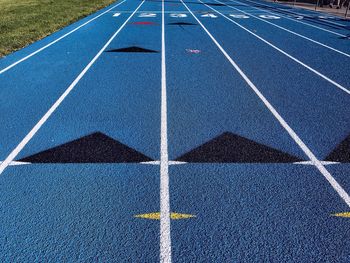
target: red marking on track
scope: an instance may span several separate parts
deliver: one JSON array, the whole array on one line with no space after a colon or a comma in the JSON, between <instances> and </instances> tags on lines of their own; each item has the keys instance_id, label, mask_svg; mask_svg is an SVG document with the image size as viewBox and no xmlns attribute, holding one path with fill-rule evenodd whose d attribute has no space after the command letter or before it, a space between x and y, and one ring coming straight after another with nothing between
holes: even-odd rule
<instances>
[{"instance_id":1,"label":"red marking on track","mask_svg":"<svg viewBox=\"0 0 350 263\"><path fill-rule=\"evenodd\" d=\"M192 53L197 54L201 52L200 50L196 49L187 49L185 50L189 53Z\"/></svg>"},{"instance_id":2,"label":"red marking on track","mask_svg":"<svg viewBox=\"0 0 350 263\"><path fill-rule=\"evenodd\" d=\"M137 25L156 25L156 23L147 21L140 21L138 22L134 22L130 24Z\"/></svg>"}]
</instances>

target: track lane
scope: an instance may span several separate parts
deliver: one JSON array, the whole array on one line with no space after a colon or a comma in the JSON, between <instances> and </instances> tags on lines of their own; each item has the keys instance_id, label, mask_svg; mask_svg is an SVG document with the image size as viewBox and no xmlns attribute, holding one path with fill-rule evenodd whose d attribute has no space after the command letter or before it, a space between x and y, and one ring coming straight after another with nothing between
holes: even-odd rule
<instances>
[{"instance_id":1,"label":"track lane","mask_svg":"<svg viewBox=\"0 0 350 263\"><path fill-rule=\"evenodd\" d=\"M340 90L324 81L316 75L299 66L289 59L260 41L256 41L256 38L225 19L208 19L200 17L201 20L208 29L223 46L243 70L261 90L266 97L276 108L306 143L316 154L321 160L341 141L347 136L350 129L349 125L350 121L348 117L348 108L349 98ZM204 6L193 5L189 4L194 11L204 10ZM217 30L217 28L226 28L232 34L227 34L224 30ZM269 65L264 67L260 65ZM208 8L208 12L212 11Z\"/></svg>"},{"instance_id":2,"label":"track lane","mask_svg":"<svg viewBox=\"0 0 350 263\"><path fill-rule=\"evenodd\" d=\"M259 17L259 19L251 17L251 19L235 19L226 14L223 13L219 10L226 10L226 6L211 7L209 4L209 8L213 8L212 11L217 11L229 18L227 20L233 23L237 23L258 36L267 44L283 53L295 62L302 65L306 68L313 71L321 76L325 76L326 79L345 91L350 95L350 81L346 74L347 68L346 66L350 60L347 53L341 54L335 51L320 45L315 44L311 41L292 34L281 29L273 26L264 22L265 20L269 23L275 19L263 19ZM343 40L338 39L338 43ZM220 1L216 3L224 3Z\"/></svg>"},{"instance_id":3,"label":"track lane","mask_svg":"<svg viewBox=\"0 0 350 263\"><path fill-rule=\"evenodd\" d=\"M300 261L314 261L335 258L340 260L346 258L346 254L340 252L349 245L337 240L335 243L333 238L344 238L343 232L344 222L334 227L336 221L329 216L330 211L340 211L348 209L345 204L314 167L289 164L211 164L185 164L170 167L170 184L172 211L194 214L197 218L172 222L172 238L174 262L218 261L223 262L239 261L258 262L262 261L280 262L296 259ZM176 149L191 149L226 130L248 135L250 127L255 129L265 121L267 127L256 132L255 137L268 138L268 146L289 138L283 131L269 138L269 133L275 126L273 118L264 107L260 109L261 103L251 103L256 97L232 68L221 54L212 47L212 43L192 17L188 17L181 20L189 25L169 29L168 45L172 58L168 66L169 100L169 144L171 156L175 159L181 151ZM202 52L195 54L186 54L187 45ZM245 111L254 113L256 118L244 118ZM221 32L227 36L228 29L220 25ZM172 10L183 10L183 7L172 6ZM177 20L169 20L168 26L174 27L173 23ZM215 19L201 18L209 23ZM230 127L230 121L235 122L235 128ZM331 245L335 249L331 251L325 249ZM311 254L307 251L318 251ZM287 149L291 152L292 147Z\"/></svg>"},{"instance_id":4,"label":"track lane","mask_svg":"<svg viewBox=\"0 0 350 263\"><path fill-rule=\"evenodd\" d=\"M49 163L43 164L37 163L29 165L8 167L1 178L3 222L2 227L5 239L0 239L3 253L0 257L6 261L15 258L34 260L38 259L63 261L67 259L77 261L88 261L101 260L105 262L126 262L130 261L159 262L159 221L147 220L133 217L137 215L159 211L159 167L150 165L114 163L76 163L66 164ZM20 154L17 158L22 158L95 132L100 132L155 159L159 158L160 110L160 53L104 52L77 85L76 89L66 99L53 115L47 121ZM146 48L160 51L160 18L142 18L135 14L115 40L111 42L106 51L137 45ZM160 10L160 3L146 2L139 11ZM138 24L146 20L154 21L154 25ZM124 67L135 74L125 74ZM149 67L150 63L157 66Z\"/></svg>"},{"instance_id":5,"label":"track lane","mask_svg":"<svg viewBox=\"0 0 350 263\"><path fill-rule=\"evenodd\" d=\"M257 1L256 4L264 8L277 12L288 15L299 16L304 16L307 20L309 22L316 25L333 30L337 30L337 32L342 33L348 33L349 29L349 21L340 17L326 14L326 13L318 11L285 5L278 3L274 2L274 3L266 1Z\"/></svg>"},{"instance_id":6,"label":"track lane","mask_svg":"<svg viewBox=\"0 0 350 263\"><path fill-rule=\"evenodd\" d=\"M229 131L302 158L305 156L219 51L181 3L165 2L165 12L160 12L161 1L148 1L118 36L101 56L81 80L73 91L25 148L18 158L24 157L99 130L156 160L160 158L161 74L160 49L166 54L167 92L164 101L168 103L165 113L169 121L169 160L174 160L182 154L224 132ZM193 164L171 165L169 169L171 212L194 214L196 218L171 221L172 262L220 261L279 262L297 260L302 262L321 261L345 261L350 243L346 242L348 221L329 216L333 213L346 211L347 207L329 185L312 166L289 164ZM159 221L132 218L135 214L159 212L159 166L138 164L35 164L8 168L0 183L2 201L0 208L4 213L3 236L0 240L1 250L9 252L0 256L1 260L28 259L90 261L127 262L131 261L159 262ZM260 76L256 71L275 72L278 55L274 54L268 64L259 53L268 50L246 35L232 30L230 25L211 18L201 18L202 22L213 29L225 46L247 69L280 108L294 124L301 120L296 117L307 108L300 127L315 135L315 122L308 128L310 116L325 107L319 116L330 114L336 121L343 116L342 122L333 127L326 124L327 119L317 119L321 128L319 135L328 127L333 128L326 135L334 134L334 142L342 137L348 127L338 128L347 123L346 98L333 90L319 94L315 99L310 100L310 95L318 92L319 81L306 91L297 89L299 83L292 78L285 79ZM349 189L345 165L328 166L345 187ZM161 13L164 14L166 49L160 47ZM130 47L141 47L149 50L145 53L133 53L114 51ZM294 68L285 60L281 59L281 67L277 67L282 73ZM326 154L333 146L329 143L316 149L318 155ZM187 4L197 8L196 16L202 16L203 5ZM138 15L154 11L158 16L145 18ZM187 17L173 16L184 13ZM295 113L297 106L304 107ZM327 94L330 101L324 99Z\"/></svg>"},{"instance_id":7,"label":"track lane","mask_svg":"<svg viewBox=\"0 0 350 263\"><path fill-rule=\"evenodd\" d=\"M213 43L207 41L207 36L201 32L201 28L190 16L183 7L168 5L170 9L188 16L184 18L177 18L167 17L167 24L169 39L167 43L168 47L168 56L169 116L169 159L173 160L196 147L226 131L230 131L278 149L303 158L303 153L293 143L282 129L251 91L247 88L245 83L231 67L229 63L220 57ZM198 49L200 53L189 53L190 49L194 50ZM173 23L190 23L190 25L177 25Z\"/></svg>"},{"instance_id":8,"label":"track lane","mask_svg":"<svg viewBox=\"0 0 350 263\"><path fill-rule=\"evenodd\" d=\"M348 30L343 26L339 26L331 23L327 23L329 19L323 19L319 17L326 15L321 12L310 14L304 13L299 15L294 13L292 7L284 6L281 7L278 3L271 4L266 1L258 1L244 0L239 3L249 4L255 7L270 13L271 14L284 16L286 19L305 25L309 27L336 35L341 36L346 36ZM331 16L326 16L332 21L345 21L339 17ZM297 8L296 7L294 11L301 9Z\"/></svg>"},{"instance_id":9,"label":"track lane","mask_svg":"<svg viewBox=\"0 0 350 263\"><path fill-rule=\"evenodd\" d=\"M112 35L123 23L127 19L128 15L124 15L117 21L112 17L113 13L109 13L94 22L82 28L78 31L28 60L11 69L7 74L0 75L1 82L0 83L0 109L2 113L0 119L2 126L0 133L1 138L0 143L0 160L3 161L5 157L11 150L14 146L14 142L19 142L25 135L65 90L86 66ZM136 3L130 3L130 8L137 8ZM36 48L29 45L28 49Z\"/></svg>"},{"instance_id":10,"label":"track lane","mask_svg":"<svg viewBox=\"0 0 350 263\"><path fill-rule=\"evenodd\" d=\"M304 19L296 19L297 23L292 23L293 19L284 16L280 14L272 13L267 12L262 9L255 9L255 14L248 10L251 10L256 7L234 0L229 1L221 2L227 5L232 6L232 11L242 12L250 16L254 19L260 19L266 23L270 23L271 26L278 28L281 30L287 30L291 31L290 34L299 34L298 38L299 37L304 38L309 38L312 43L313 40L315 45L325 45L332 50L332 48L344 53L345 56L349 54L350 50L347 39L345 34L333 35L326 31L322 31L311 27L306 27L305 24L298 23ZM273 15L279 17L279 19L263 19L258 15ZM336 52L335 50L332 51Z\"/></svg>"}]
</instances>

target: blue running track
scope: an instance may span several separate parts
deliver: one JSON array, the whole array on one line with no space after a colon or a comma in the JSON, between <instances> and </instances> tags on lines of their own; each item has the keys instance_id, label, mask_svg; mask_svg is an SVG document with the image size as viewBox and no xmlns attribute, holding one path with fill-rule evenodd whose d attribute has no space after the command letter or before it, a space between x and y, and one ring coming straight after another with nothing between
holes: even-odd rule
<instances>
[{"instance_id":1,"label":"blue running track","mask_svg":"<svg viewBox=\"0 0 350 263\"><path fill-rule=\"evenodd\" d=\"M0 60L0 252L0 262L327 262L350 263L350 20L260 0L122 0Z\"/></svg>"}]
</instances>

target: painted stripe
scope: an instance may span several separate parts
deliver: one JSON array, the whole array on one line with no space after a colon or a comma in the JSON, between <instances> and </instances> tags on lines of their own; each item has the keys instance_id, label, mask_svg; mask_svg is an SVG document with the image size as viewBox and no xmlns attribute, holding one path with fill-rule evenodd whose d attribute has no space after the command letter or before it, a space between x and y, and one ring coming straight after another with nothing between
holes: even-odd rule
<instances>
[{"instance_id":1,"label":"painted stripe","mask_svg":"<svg viewBox=\"0 0 350 263\"><path fill-rule=\"evenodd\" d=\"M150 165L160 165L160 161L156 160L154 161L139 162L141 163L139 164Z\"/></svg>"},{"instance_id":2,"label":"painted stripe","mask_svg":"<svg viewBox=\"0 0 350 263\"><path fill-rule=\"evenodd\" d=\"M165 27L164 4L164 0L162 0L162 25L161 40L162 44L161 59L161 127L160 166L160 263L171 263L172 259L171 248L170 223L170 204L169 181L168 149L167 126L167 101L166 78L166 69L165 46Z\"/></svg>"},{"instance_id":3,"label":"painted stripe","mask_svg":"<svg viewBox=\"0 0 350 263\"><path fill-rule=\"evenodd\" d=\"M315 166L331 185L333 188L344 201L350 208L350 197L347 193L333 177L325 167L316 157L313 153L305 144L301 139L277 111L252 82L239 67L207 29L200 21L191 11L183 1L184 0L180 0L200 25L227 59L249 86L256 94L273 115L305 154L313 162ZM203 2L199 0L202 4Z\"/></svg>"},{"instance_id":4,"label":"painted stripe","mask_svg":"<svg viewBox=\"0 0 350 263\"><path fill-rule=\"evenodd\" d=\"M10 163L9 166L13 166L28 165L32 163L28 162L22 162L18 161L14 161ZM0 165L2 162L3 161L0 161Z\"/></svg>"},{"instance_id":5,"label":"painted stripe","mask_svg":"<svg viewBox=\"0 0 350 263\"><path fill-rule=\"evenodd\" d=\"M256 16L252 14L239 9L226 4L220 1L216 0L214 1L223 4L228 7L241 12L252 17L280 29L297 36L306 40L314 43L323 47L331 50L345 56L350 58L350 55L346 53L335 48L334 48L322 43L298 33L283 27L261 18Z\"/></svg>"},{"instance_id":6,"label":"painted stripe","mask_svg":"<svg viewBox=\"0 0 350 263\"><path fill-rule=\"evenodd\" d=\"M197 216L190 214L188 214L180 213L173 212L170 214L171 220L176 220L187 219L194 218ZM139 218L155 220L160 220L160 213L158 212L153 212L155 213L151 213L135 215L134 217Z\"/></svg>"},{"instance_id":7,"label":"painted stripe","mask_svg":"<svg viewBox=\"0 0 350 263\"><path fill-rule=\"evenodd\" d=\"M177 161L173 161L169 160L168 163L169 167L171 165L180 165L187 164L187 162ZM160 165L160 161L157 160L155 161L142 162L139 164L150 165Z\"/></svg>"},{"instance_id":8,"label":"painted stripe","mask_svg":"<svg viewBox=\"0 0 350 263\"><path fill-rule=\"evenodd\" d=\"M299 162L295 162L292 164L303 165L316 165L311 161L303 161ZM320 161L324 166L329 165L341 164L340 162L324 161Z\"/></svg>"},{"instance_id":9,"label":"painted stripe","mask_svg":"<svg viewBox=\"0 0 350 263\"><path fill-rule=\"evenodd\" d=\"M332 214L331 216L339 217L350 218L350 212L342 212L344 213L340 213Z\"/></svg>"},{"instance_id":10,"label":"painted stripe","mask_svg":"<svg viewBox=\"0 0 350 263\"><path fill-rule=\"evenodd\" d=\"M304 67L317 75L330 83L350 95L350 90L346 88L340 84L326 76L321 73L313 68L302 62L296 58L279 48L271 43L265 39L256 34L240 24L236 22L230 18L213 8L206 4L200 0L197 0L212 10L236 25L247 32L254 36L265 43L281 53Z\"/></svg>"},{"instance_id":11,"label":"painted stripe","mask_svg":"<svg viewBox=\"0 0 350 263\"><path fill-rule=\"evenodd\" d=\"M289 20L309 26L326 32L343 37L347 37L347 36L330 30L320 27L304 22L297 19L292 18L282 15L278 13L272 12L268 10L259 8L257 7L246 4L241 1L237 1L229 0L232 2L242 4L249 7L265 12L275 15L277 15ZM244 0L251 3L255 4L257 3L249 0ZM258 4L268 7L270 6L266 5L265 5L261 3ZM304 17L306 16L304 15L300 15Z\"/></svg>"},{"instance_id":12,"label":"painted stripe","mask_svg":"<svg viewBox=\"0 0 350 263\"><path fill-rule=\"evenodd\" d=\"M76 31L95 20L125 2L127 0L123 0L123 1L115 5L104 12L93 18L89 20L83 24L70 31L62 36L53 41L32 53L17 61L5 68L1 70L0 71L0 75L24 61L28 59L42 51L56 43Z\"/></svg>"},{"instance_id":13,"label":"painted stripe","mask_svg":"<svg viewBox=\"0 0 350 263\"><path fill-rule=\"evenodd\" d=\"M302 13L294 12L291 11L290 8L291 6L286 5L289 9L290 10L288 10L281 8L276 7L281 5L274 3L273 5L264 5L270 7L272 7L274 8L285 12L286 11L295 15L302 16L306 16L310 15L317 16L327 16L327 14L309 9L303 9L296 7L293 8L293 10L298 10L304 12L306 11L306 13ZM328 23L344 27L346 27L346 25L330 21L327 21L327 24ZM261 1L259 1L259 4L261 4ZM285 6L282 5L284 8Z\"/></svg>"},{"instance_id":14,"label":"painted stripe","mask_svg":"<svg viewBox=\"0 0 350 263\"><path fill-rule=\"evenodd\" d=\"M146 0L143 0L139 6L136 9L128 18L123 24L113 35L96 55L65 91L46 113L32 129L17 146L4 161L0 164L0 176L12 161L13 162L16 157L33 137L59 106L63 101L69 94L86 73L96 61L108 46L124 27Z\"/></svg>"}]
</instances>

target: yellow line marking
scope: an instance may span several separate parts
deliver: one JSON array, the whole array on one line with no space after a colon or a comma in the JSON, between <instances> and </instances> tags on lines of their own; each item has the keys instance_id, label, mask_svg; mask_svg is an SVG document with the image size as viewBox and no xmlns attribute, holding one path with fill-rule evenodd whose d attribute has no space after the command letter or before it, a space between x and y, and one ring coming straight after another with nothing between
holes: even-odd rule
<instances>
[{"instance_id":1,"label":"yellow line marking","mask_svg":"<svg viewBox=\"0 0 350 263\"><path fill-rule=\"evenodd\" d=\"M350 212L342 212L344 213L340 213L332 214L331 216L339 217L350 218Z\"/></svg>"},{"instance_id":2,"label":"yellow line marking","mask_svg":"<svg viewBox=\"0 0 350 263\"><path fill-rule=\"evenodd\" d=\"M139 218L154 220L160 220L160 212L153 212L155 213L151 213L135 215L134 217ZM173 220L176 220L192 218L196 217L195 215L187 214L173 212L170 214L170 218Z\"/></svg>"}]
</instances>

